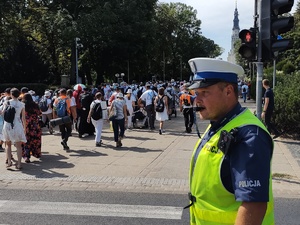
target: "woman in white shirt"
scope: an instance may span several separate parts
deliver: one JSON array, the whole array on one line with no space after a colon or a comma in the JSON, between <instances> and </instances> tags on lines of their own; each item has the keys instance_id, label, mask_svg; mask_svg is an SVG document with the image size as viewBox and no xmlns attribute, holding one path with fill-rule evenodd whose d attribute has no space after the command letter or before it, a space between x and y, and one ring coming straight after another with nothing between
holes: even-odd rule
<instances>
[{"instance_id":1,"label":"woman in white shirt","mask_svg":"<svg viewBox=\"0 0 300 225\"><path fill-rule=\"evenodd\" d=\"M96 133L95 139L96 145L96 147L100 147L102 143L101 137L102 133L103 125L103 120L106 119L107 119L107 104L105 100L103 99L102 94L101 92L97 92L95 95L96 100L93 101L90 106L90 110L88 115L87 120L88 123L92 122L93 126L94 125ZM94 119L96 115L94 116L95 111L96 113L96 109L95 107L97 103L100 103L102 111L102 117L101 115L99 119Z\"/></svg>"},{"instance_id":2,"label":"woman in white shirt","mask_svg":"<svg viewBox=\"0 0 300 225\"><path fill-rule=\"evenodd\" d=\"M132 115L134 110L136 99L134 95L132 93L132 89L128 89L125 96L124 95L124 99L126 103L127 109L129 113L127 116L128 116L128 119L127 128L130 129L132 128Z\"/></svg>"}]
</instances>

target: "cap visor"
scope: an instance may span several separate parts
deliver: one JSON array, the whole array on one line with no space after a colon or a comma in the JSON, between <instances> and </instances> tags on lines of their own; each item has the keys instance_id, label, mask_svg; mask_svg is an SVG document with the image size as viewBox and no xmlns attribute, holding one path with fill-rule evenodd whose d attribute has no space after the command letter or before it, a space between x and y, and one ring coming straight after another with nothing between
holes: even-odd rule
<instances>
[{"instance_id":1,"label":"cap visor","mask_svg":"<svg viewBox=\"0 0 300 225\"><path fill-rule=\"evenodd\" d=\"M193 89L203 88L208 87L217 83L219 82L203 82L200 81L196 82L187 88L190 89L192 90Z\"/></svg>"}]
</instances>

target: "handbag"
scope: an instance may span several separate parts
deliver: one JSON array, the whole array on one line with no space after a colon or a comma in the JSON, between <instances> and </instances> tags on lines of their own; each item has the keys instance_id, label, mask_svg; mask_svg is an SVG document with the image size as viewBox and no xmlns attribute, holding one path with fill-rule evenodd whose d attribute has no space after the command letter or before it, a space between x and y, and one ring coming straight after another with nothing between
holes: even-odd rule
<instances>
[{"instance_id":1,"label":"handbag","mask_svg":"<svg viewBox=\"0 0 300 225\"><path fill-rule=\"evenodd\" d=\"M117 115L116 107L115 107L113 103L110 109L108 117L110 122L111 121L112 121L116 119Z\"/></svg>"}]
</instances>

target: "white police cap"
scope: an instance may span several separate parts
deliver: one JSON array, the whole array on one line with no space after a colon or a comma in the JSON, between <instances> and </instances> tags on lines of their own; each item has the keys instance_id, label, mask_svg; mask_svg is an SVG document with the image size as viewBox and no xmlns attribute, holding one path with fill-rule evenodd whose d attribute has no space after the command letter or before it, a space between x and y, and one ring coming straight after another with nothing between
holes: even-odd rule
<instances>
[{"instance_id":1,"label":"white police cap","mask_svg":"<svg viewBox=\"0 0 300 225\"><path fill-rule=\"evenodd\" d=\"M194 77L193 81L196 82L190 86L189 89L193 89L206 87L210 86L219 82L224 82L237 83L238 76L243 75L244 71L242 67L238 65L225 61L217 59L209 58L193 58L188 61L192 71L194 73Z\"/></svg>"}]
</instances>

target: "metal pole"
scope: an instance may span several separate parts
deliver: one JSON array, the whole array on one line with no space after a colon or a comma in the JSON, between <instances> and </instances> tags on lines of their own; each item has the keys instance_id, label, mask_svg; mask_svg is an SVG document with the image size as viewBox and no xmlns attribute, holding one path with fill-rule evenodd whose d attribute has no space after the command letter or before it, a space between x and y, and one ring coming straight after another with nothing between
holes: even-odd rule
<instances>
[{"instance_id":1,"label":"metal pole","mask_svg":"<svg viewBox=\"0 0 300 225\"><path fill-rule=\"evenodd\" d=\"M130 80L129 78L129 74L130 70L129 67L130 69L129 64L129 59L127 62L127 66L128 80L128 85Z\"/></svg>"},{"instance_id":2,"label":"metal pole","mask_svg":"<svg viewBox=\"0 0 300 225\"><path fill-rule=\"evenodd\" d=\"M78 84L79 83L78 70L78 49L77 42L77 38L75 38L75 59L76 63L75 61L76 75L76 83Z\"/></svg>"},{"instance_id":3,"label":"metal pole","mask_svg":"<svg viewBox=\"0 0 300 225\"><path fill-rule=\"evenodd\" d=\"M180 56L180 76L181 80L179 81L182 81L182 56Z\"/></svg>"},{"instance_id":4,"label":"metal pole","mask_svg":"<svg viewBox=\"0 0 300 225\"><path fill-rule=\"evenodd\" d=\"M261 33L261 17L260 15L258 22L259 20L259 27L258 25L259 30L258 35L258 43L257 54L258 62L256 63L257 69L256 91L256 110L257 116L260 120L261 119L262 107L262 86L263 68L263 62L261 62L262 56L262 52ZM264 1L262 0L258 0L260 4L258 6L260 14L261 16L261 1Z\"/></svg>"},{"instance_id":5,"label":"metal pole","mask_svg":"<svg viewBox=\"0 0 300 225\"><path fill-rule=\"evenodd\" d=\"M275 84L276 74L276 59L274 59L273 62L273 90L275 88Z\"/></svg>"},{"instance_id":6,"label":"metal pole","mask_svg":"<svg viewBox=\"0 0 300 225\"><path fill-rule=\"evenodd\" d=\"M165 53L163 50L163 76L165 82Z\"/></svg>"}]
</instances>

